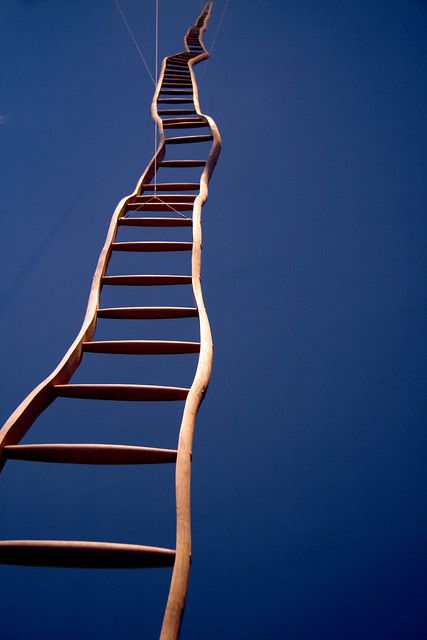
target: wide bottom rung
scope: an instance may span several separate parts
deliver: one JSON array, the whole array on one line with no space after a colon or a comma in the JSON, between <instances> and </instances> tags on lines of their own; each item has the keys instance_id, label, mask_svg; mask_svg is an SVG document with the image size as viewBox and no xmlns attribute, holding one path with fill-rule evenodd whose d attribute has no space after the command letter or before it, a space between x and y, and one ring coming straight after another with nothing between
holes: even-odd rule
<instances>
[{"instance_id":1,"label":"wide bottom rung","mask_svg":"<svg viewBox=\"0 0 427 640\"><path fill-rule=\"evenodd\" d=\"M109 400L132 401L174 401L185 400L189 392L188 388L148 385L126 384L65 384L53 386L56 396L65 397L86 399Z\"/></svg>"},{"instance_id":2,"label":"wide bottom rung","mask_svg":"<svg viewBox=\"0 0 427 640\"><path fill-rule=\"evenodd\" d=\"M39 566L81 568L148 568L173 566L175 558L175 551L171 549L129 544L105 542L49 540L5 540L0 542L0 564Z\"/></svg>"},{"instance_id":3,"label":"wide bottom rung","mask_svg":"<svg viewBox=\"0 0 427 640\"><path fill-rule=\"evenodd\" d=\"M8 459L42 462L62 463L107 465L175 463L177 454L176 450L112 444L87 444L49 443L44 444L8 445L3 450L3 455Z\"/></svg>"}]
</instances>

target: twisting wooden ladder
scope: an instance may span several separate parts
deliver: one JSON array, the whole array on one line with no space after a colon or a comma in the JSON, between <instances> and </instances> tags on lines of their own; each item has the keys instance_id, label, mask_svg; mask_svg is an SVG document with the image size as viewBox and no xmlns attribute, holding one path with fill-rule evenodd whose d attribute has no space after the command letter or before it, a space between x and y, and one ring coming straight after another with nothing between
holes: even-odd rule
<instances>
[{"instance_id":1,"label":"twisting wooden ladder","mask_svg":"<svg viewBox=\"0 0 427 640\"><path fill-rule=\"evenodd\" d=\"M49 540L0 540L0 563L7 564L70 567L156 567L173 566L172 578L160 638L177 638L185 605L191 554L190 499L191 451L196 416L209 382L212 358L212 340L200 282L201 258L201 209L208 196L208 184L221 148L221 140L215 121L201 112L193 65L209 57L201 39L212 10L210 1L185 36L185 51L164 58L150 111L159 129L159 146L133 192L121 200L114 212L93 279L86 314L79 334L55 370L28 395L6 422L0 432L1 465L9 459L67 463L114 464L176 463L176 549L170 549L108 542ZM58 397L111 400L158 401L185 401L176 450L133 446L102 444L19 444L38 416ZM168 354L199 353L198 365L190 388L132 384L69 384L70 379L87 352L115 354ZM153 340L126 340L96 341L94 335L98 318L128 319L199 318L200 342ZM195 307L128 307L100 308L99 303L102 286L114 285L149 286L192 284ZM111 255L117 251L147 252L170 251L192 251L192 275L106 274ZM148 241L116 242L117 230L123 225L135 227L192 227L192 242ZM205 160L182 159L166 160L168 145L192 143L211 141L210 152ZM159 167L172 168L201 167L200 182L157 183L156 173ZM206 127L208 134L165 137L164 130ZM164 212L155 218L149 212ZM192 217L186 216L179 212L192 212Z\"/></svg>"}]
</instances>

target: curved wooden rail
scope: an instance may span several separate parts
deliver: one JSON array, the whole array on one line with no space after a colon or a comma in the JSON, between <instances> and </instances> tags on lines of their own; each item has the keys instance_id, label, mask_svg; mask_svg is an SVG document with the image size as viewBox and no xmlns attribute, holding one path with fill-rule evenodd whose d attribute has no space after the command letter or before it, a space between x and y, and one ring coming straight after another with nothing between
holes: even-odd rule
<instances>
[{"instance_id":1,"label":"curved wooden rail","mask_svg":"<svg viewBox=\"0 0 427 640\"><path fill-rule=\"evenodd\" d=\"M171 584L160 637L164 640L178 637L186 600L191 556L191 519L190 508L191 452L196 416L210 380L213 347L211 333L200 282L202 237L201 218L202 207L208 196L208 185L221 148L221 138L214 120L201 112L197 83L193 66L209 57L202 40L213 5L208 2L194 25L188 29L184 39L185 50L164 59L151 106L151 113L159 132L159 143L154 155L132 193L122 199L114 211L94 275L85 316L78 335L54 371L25 398L0 430L0 468L10 458L46 462L104 464L122 464L176 462L176 550L169 550L132 545L119 545L114 543L71 541L0 541L0 563L72 566L160 566L173 565ZM42 445L19 445L20 441L37 418L55 398L64 396L108 400L164 401L183 400L184 406L177 451L102 444L86 445L52 444ZM68 384L86 352L147 354L168 353L199 353L198 365L190 388L160 387L154 385ZM199 317L200 342L158 341L97 341L93 339L98 318L174 318ZM105 309L98 306L103 285L123 285L146 286L187 284L191 281L196 307L133 307ZM143 274L105 275L113 251L183 251L192 251L192 276ZM192 242L115 242L120 225L171 227L192 226ZM181 159L177 160L164 159L169 145L181 144L184 151L188 148L186 143L212 142L206 160ZM157 184L157 172L160 167L176 168L201 167L200 182L174 182ZM178 136L165 137L165 129L185 130ZM187 129L205 127L205 133L195 136ZM172 214L168 217L155 217L154 211L166 211ZM192 212L192 217L178 217L176 212ZM127 212L140 211L140 217L128 217Z\"/></svg>"}]
</instances>

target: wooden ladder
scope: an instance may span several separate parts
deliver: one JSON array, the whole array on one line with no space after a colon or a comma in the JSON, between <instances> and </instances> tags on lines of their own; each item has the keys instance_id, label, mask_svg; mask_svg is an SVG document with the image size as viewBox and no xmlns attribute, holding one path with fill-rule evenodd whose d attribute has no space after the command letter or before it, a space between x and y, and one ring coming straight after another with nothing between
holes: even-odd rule
<instances>
[{"instance_id":1,"label":"wooden ladder","mask_svg":"<svg viewBox=\"0 0 427 640\"><path fill-rule=\"evenodd\" d=\"M198 91L193 65L209 57L201 41L211 13L212 3L208 2L196 22L184 35L185 51L164 58L150 111L159 131L159 146L133 192L121 200L115 209L93 278L86 314L78 335L55 370L33 390L17 408L0 430L0 469L8 459L63 463L114 464L176 463L176 549L107 542L51 540L0 540L0 563L5 564L90 568L99 567L131 568L174 566L160 637L170 639L178 637L186 599L191 556L190 489L192 443L196 416L210 380L213 347L209 323L203 300L200 280L202 235L201 226L201 209L208 196L208 185L221 148L221 139L215 122L200 110ZM176 450L138 446L103 444L20 444L21 440L41 413L58 397L110 400L157 401L184 401L183 413ZM114 354L173 354L198 353L198 364L190 388L139 384L70 384L71 378L87 352ZM130 319L157 319L194 317L199 324L200 342L168 340L94 340L97 318ZM103 286L122 285L137 287L192 284L195 307L99 307L100 296ZM111 256L117 251L147 252L191 251L191 275L128 274L124 275L106 274ZM188 227L193 238L187 242L156 241L117 242L116 237L121 226L138 227ZM200 167L200 182L180 182L156 183L158 168L181 169ZM211 142L206 159L190 159L183 153L183 159L166 159L169 145L181 144L185 153L189 143ZM165 130L205 128L203 135L165 136Z\"/></svg>"}]
</instances>

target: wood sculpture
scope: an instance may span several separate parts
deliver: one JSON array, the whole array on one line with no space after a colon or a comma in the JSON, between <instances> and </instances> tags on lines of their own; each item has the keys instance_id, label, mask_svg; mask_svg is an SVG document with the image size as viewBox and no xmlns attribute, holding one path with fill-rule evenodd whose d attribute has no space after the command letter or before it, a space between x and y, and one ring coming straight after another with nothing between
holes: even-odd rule
<instances>
[{"instance_id":1,"label":"wood sculpture","mask_svg":"<svg viewBox=\"0 0 427 640\"><path fill-rule=\"evenodd\" d=\"M221 148L221 139L214 120L201 112L197 86L193 66L210 56L203 46L202 38L213 6L210 1L184 37L185 50L164 59L150 110L159 132L159 143L154 155L132 193L121 200L115 209L94 275L85 318L77 337L55 370L28 395L6 422L0 432L0 458L2 465L9 459L64 463L113 464L176 463L176 549L171 549L105 542L45 540L0 540L0 563L71 567L153 567L174 566L160 637L165 640L178 637L186 599L191 555L190 499L191 453L196 416L209 382L212 362L212 338L200 284L202 235L201 211L208 194L208 185ZM185 401L176 450L109 444L19 444L38 416L58 397L110 400L157 401ZM132 384L70 384L70 380L87 352L114 354L166 354L199 353L198 365L190 388ZM98 318L130 319L199 318L200 342L153 340L124 340L96 341L94 335ZM136 287L191 284L194 293L195 307L129 307L99 308L101 287L123 285ZM110 259L114 251L158 252L167 251L192 251L192 275L106 274ZM116 242L118 230L123 224L132 227L189 227L192 232L192 242L141 241L133 242ZM210 152L205 160L167 159L169 145L183 144L211 141ZM201 167L200 182L158 183L156 175L160 167L180 170L187 167ZM164 130L207 128L207 135L186 135L166 137Z\"/></svg>"}]
</instances>

